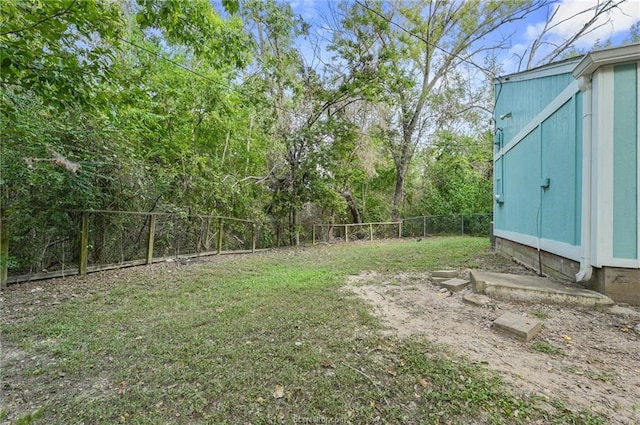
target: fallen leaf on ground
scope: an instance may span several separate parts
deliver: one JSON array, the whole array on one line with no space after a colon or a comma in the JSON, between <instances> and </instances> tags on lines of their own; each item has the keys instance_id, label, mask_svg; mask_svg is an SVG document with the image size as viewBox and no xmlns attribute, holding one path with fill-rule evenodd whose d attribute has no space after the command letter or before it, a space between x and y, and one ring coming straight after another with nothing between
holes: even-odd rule
<instances>
[{"instance_id":1,"label":"fallen leaf on ground","mask_svg":"<svg viewBox=\"0 0 640 425\"><path fill-rule=\"evenodd\" d=\"M418 377L415 382L424 388L426 388L428 385L427 381L423 378L422 377Z\"/></svg>"},{"instance_id":2,"label":"fallen leaf on ground","mask_svg":"<svg viewBox=\"0 0 640 425\"><path fill-rule=\"evenodd\" d=\"M321 363L321 366L325 368L335 368L335 365L330 361L332 360L327 359L323 359Z\"/></svg>"},{"instance_id":3,"label":"fallen leaf on ground","mask_svg":"<svg viewBox=\"0 0 640 425\"><path fill-rule=\"evenodd\" d=\"M280 385L276 385L273 392L273 396L275 399L279 399L284 397L285 393L284 392L284 387Z\"/></svg>"}]
</instances>

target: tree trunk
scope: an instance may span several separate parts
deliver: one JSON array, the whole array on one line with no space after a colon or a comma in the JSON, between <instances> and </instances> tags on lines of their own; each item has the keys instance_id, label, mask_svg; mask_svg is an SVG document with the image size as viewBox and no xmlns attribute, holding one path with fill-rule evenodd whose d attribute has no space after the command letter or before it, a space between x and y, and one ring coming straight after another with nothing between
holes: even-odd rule
<instances>
[{"instance_id":1,"label":"tree trunk","mask_svg":"<svg viewBox=\"0 0 640 425\"><path fill-rule=\"evenodd\" d=\"M353 219L353 223L357 224L362 222L361 216L357 201L350 190L346 188L341 191L342 196L345 198Z\"/></svg>"},{"instance_id":2,"label":"tree trunk","mask_svg":"<svg viewBox=\"0 0 640 425\"><path fill-rule=\"evenodd\" d=\"M400 210L402 206L404 199L404 184L406 168L406 164L401 164L403 165L396 168L396 181L393 199L392 212L392 219L396 222L399 218L400 214Z\"/></svg>"}]
</instances>

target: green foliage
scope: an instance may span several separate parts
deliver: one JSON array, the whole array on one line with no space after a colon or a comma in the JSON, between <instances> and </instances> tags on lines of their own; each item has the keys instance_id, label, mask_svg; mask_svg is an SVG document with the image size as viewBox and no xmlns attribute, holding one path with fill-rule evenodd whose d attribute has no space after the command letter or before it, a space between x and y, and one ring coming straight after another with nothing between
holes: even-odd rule
<instances>
[{"instance_id":1,"label":"green foliage","mask_svg":"<svg viewBox=\"0 0 640 425\"><path fill-rule=\"evenodd\" d=\"M410 215L419 215L430 214L437 215L490 213L492 209L492 141L490 133L486 133L479 140L466 136L458 135L448 132L442 132L437 135L434 146L425 150L423 159L424 163L420 164L424 171L414 183L415 187L412 206Z\"/></svg>"},{"instance_id":2,"label":"green foliage","mask_svg":"<svg viewBox=\"0 0 640 425\"><path fill-rule=\"evenodd\" d=\"M96 88L104 81L110 77L113 49L118 47L118 38L123 26L122 12L116 2L62 0L31 1L8 0L0 2L0 72L3 91L2 105L5 113L10 113L14 104L12 99L15 94L30 91L37 94L45 104L61 108L77 103L90 104L102 103L106 100Z\"/></svg>"}]
</instances>

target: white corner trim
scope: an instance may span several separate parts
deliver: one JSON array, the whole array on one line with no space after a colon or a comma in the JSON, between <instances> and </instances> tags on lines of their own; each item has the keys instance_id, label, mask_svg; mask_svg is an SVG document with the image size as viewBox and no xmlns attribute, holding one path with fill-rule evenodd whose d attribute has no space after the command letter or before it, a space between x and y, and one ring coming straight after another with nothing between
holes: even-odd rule
<instances>
[{"instance_id":1,"label":"white corner trim","mask_svg":"<svg viewBox=\"0 0 640 425\"><path fill-rule=\"evenodd\" d=\"M579 84L575 79L554 99L537 115L525 126L502 148L498 151L494 157L494 160L498 159L512 149L549 117L573 97L580 89Z\"/></svg>"},{"instance_id":2,"label":"white corner trim","mask_svg":"<svg viewBox=\"0 0 640 425\"><path fill-rule=\"evenodd\" d=\"M640 268L640 61L636 62L637 72L637 89L636 98L637 120L637 131L636 135L637 155L636 169L637 179L636 193L637 207L637 219L636 223L637 237L637 267Z\"/></svg>"},{"instance_id":3,"label":"white corner trim","mask_svg":"<svg viewBox=\"0 0 640 425\"><path fill-rule=\"evenodd\" d=\"M570 244L542 238L540 241L540 250L579 262L581 258L581 247ZM510 240L537 249L538 247L538 238L534 236L515 232L498 229L494 229L494 235L504 239Z\"/></svg>"},{"instance_id":4,"label":"white corner trim","mask_svg":"<svg viewBox=\"0 0 640 425\"><path fill-rule=\"evenodd\" d=\"M613 105L614 78L612 66L601 67L593 76L597 83L597 90L594 90L594 120L596 124L595 139L593 143L595 150L593 159L594 179L592 202L592 210L595 220L595 225L592 229L592 242L595 253L591 258L595 266L609 265L613 259L613 191L614 187L613 176L614 159L613 154L613 126L614 116Z\"/></svg>"}]
</instances>

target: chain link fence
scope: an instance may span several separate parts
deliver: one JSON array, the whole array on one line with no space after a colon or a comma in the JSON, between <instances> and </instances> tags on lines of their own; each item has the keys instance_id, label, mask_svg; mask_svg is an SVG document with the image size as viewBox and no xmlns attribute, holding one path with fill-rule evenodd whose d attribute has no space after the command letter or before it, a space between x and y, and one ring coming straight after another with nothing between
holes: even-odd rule
<instances>
[{"instance_id":1,"label":"chain link fence","mask_svg":"<svg viewBox=\"0 0 640 425\"><path fill-rule=\"evenodd\" d=\"M492 218L492 214L470 214L468 215L431 215L408 218L403 220L402 229L402 237L422 237L446 235L490 236L490 225Z\"/></svg>"}]
</instances>

